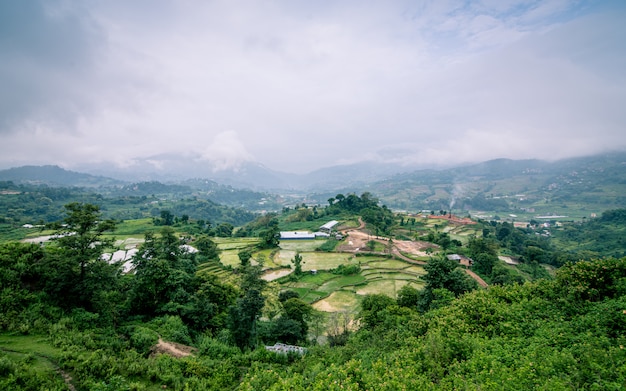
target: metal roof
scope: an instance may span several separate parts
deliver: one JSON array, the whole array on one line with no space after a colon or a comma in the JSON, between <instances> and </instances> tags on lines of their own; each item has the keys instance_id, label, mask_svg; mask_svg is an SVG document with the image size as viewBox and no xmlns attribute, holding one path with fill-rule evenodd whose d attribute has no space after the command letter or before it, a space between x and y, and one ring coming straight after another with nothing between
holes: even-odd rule
<instances>
[{"instance_id":1,"label":"metal roof","mask_svg":"<svg viewBox=\"0 0 626 391\"><path fill-rule=\"evenodd\" d=\"M335 220L332 221L328 222L320 227L320 230L327 229L325 230L330 230L339 223Z\"/></svg>"},{"instance_id":2,"label":"metal roof","mask_svg":"<svg viewBox=\"0 0 626 391\"><path fill-rule=\"evenodd\" d=\"M280 234L280 239L315 239L315 234L311 233L307 231L281 231Z\"/></svg>"}]
</instances>

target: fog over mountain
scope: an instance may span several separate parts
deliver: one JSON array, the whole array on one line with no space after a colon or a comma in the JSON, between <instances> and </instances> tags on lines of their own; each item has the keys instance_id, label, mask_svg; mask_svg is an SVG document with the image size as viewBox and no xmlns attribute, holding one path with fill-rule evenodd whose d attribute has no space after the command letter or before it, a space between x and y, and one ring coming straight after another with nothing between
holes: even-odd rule
<instances>
[{"instance_id":1,"label":"fog over mountain","mask_svg":"<svg viewBox=\"0 0 626 391\"><path fill-rule=\"evenodd\" d=\"M626 3L620 0L476 1L347 1L337 2L249 1L235 2L175 1L133 2L94 0L0 1L0 84L0 168L51 164L74 170L110 171L165 175L204 166L215 175L248 172L252 177L259 164L272 171L303 174L325 167L365 162L373 167L440 167L499 158L552 160L626 148L626 76Z\"/></svg>"}]
</instances>

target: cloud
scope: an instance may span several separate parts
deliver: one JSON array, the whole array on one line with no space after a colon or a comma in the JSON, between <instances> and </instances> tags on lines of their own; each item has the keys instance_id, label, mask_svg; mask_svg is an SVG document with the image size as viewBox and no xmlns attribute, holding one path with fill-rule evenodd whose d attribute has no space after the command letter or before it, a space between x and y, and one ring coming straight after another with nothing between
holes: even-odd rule
<instances>
[{"instance_id":1,"label":"cloud","mask_svg":"<svg viewBox=\"0 0 626 391\"><path fill-rule=\"evenodd\" d=\"M242 163L253 160L252 156L246 149L238 137L237 133L233 131L228 131L217 134L212 144L207 147L200 159L211 162L213 172L231 169L236 170L241 167Z\"/></svg>"},{"instance_id":2,"label":"cloud","mask_svg":"<svg viewBox=\"0 0 626 391\"><path fill-rule=\"evenodd\" d=\"M35 123L48 123L64 131L73 130L77 119L90 114L96 105L95 98L91 93L97 88L94 76L97 72L98 53L104 44L102 33L90 18L88 12L64 6L63 1L40 1L0 2L0 50L3 58L0 64L0 82L3 91L0 95L0 134L18 131L34 131Z\"/></svg>"},{"instance_id":3,"label":"cloud","mask_svg":"<svg viewBox=\"0 0 626 391\"><path fill-rule=\"evenodd\" d=\"M60 163L75 167L86 162L108 162L121 166L132 166L134 160L165 154L199 155L222 170L256 159L272 168L300 172L338 163L367 159L424 164L476 161L498 157L564 157L626 147L624 132L626 96L624 6L619 2L509 0L456 1L322 2L255 1L231 2L176 1L130 2L91 1L88 7L78 0L0 3L0 46L4 57L0 65L0 100L0 165Z\"/></svg>"}]
</instances>

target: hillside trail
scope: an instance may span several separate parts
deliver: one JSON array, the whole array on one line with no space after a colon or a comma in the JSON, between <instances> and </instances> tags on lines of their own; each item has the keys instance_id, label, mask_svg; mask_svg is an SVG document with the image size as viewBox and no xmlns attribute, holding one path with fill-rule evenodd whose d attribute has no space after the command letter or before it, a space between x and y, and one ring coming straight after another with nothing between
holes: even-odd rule
<instances>
[{"instance_id":1,"label":"hillside trail","mask_svg":"<svg viewBox=\"0 0 626 391\"><path fill-rule=\"evenodd\" d=\"M476 281L481 287L486 288L488 287L488 285L482 278L472 271L468 269L464 269L466 273Z\"/></svg>"}]
</instances>

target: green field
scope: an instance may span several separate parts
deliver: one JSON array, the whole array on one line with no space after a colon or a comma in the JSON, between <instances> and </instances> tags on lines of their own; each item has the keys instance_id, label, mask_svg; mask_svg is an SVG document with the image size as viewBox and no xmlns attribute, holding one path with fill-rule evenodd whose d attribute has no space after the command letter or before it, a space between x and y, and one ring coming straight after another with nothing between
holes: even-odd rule
<instances>
[{"instance_id":1,"label":"green field","mask_svg":"<svg viewBox=\"0 0 626 391\"><path fill-rule=\"evenodd\" d=\"M280 243L280 248L284 250L298 251L302 252L313 251L325 242L325 240L282 240Z\"/></svg>"}]
</instances>

